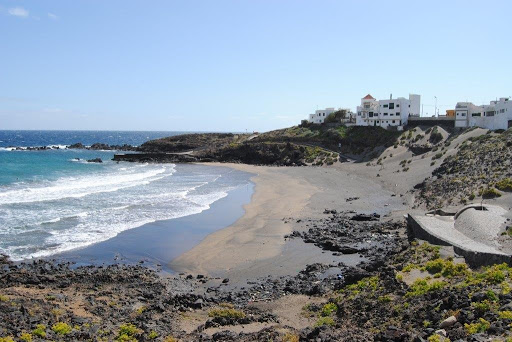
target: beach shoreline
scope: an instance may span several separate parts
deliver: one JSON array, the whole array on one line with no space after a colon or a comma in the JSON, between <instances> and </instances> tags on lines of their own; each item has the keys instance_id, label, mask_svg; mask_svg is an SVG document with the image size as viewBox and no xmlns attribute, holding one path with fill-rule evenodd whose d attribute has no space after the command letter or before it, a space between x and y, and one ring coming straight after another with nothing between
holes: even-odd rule
<instances>
[{"instance_id":1,"label":"beach shoreline","mask_svg":"<svg viewBox=\"0 0 512 342\"><path fill-rule=\"evenodd\" d=\"M377 213L381 215L387 215L403 209L403 202L396 194L367 178L349 174L342 169L331 167L277 167L216 163L239 170L255 174L251 179L255 186L251 201L244 208L246 213L232 225L214 232L203 239L198 245L174 259L168 266L180 273L205 274L214 277L224 277L242 285L246 280L269 276L280 276L296 274L309 264L317 262L331 264L342 262L349 265L354 265L361 261L358 255L333 256L329 253L324 253L313 245L284 238L295 230L304 231L307 220L321 218L325 209L341 211L356 211L362 213ZM346 200L357 197L357 200Z\"/></svg>"},{"instance_id":2,"label":"beach shoreline","mask_svg":"<svg viewBox=\"0 0 512 342\"><path fill-rule=\"evenodd\" d=\"M112 238L83 247L52 255L43 258L60 262L71 262L77 267L81 266L121 264L132 265L142 264L150 268L160 271L166 275L175 273L175 270L168 267L168 263L175 258L198 244L211 233L229 226L244 215L244 205L250 202L253 194L254 184L250 180L251 174L244 172L240 172L238 177L242 177L246 183L227 191L226 195L210 204L208 209L192 214L164 220L158 220L130 229L121 232Z\"/></svg>"}]
</instances>

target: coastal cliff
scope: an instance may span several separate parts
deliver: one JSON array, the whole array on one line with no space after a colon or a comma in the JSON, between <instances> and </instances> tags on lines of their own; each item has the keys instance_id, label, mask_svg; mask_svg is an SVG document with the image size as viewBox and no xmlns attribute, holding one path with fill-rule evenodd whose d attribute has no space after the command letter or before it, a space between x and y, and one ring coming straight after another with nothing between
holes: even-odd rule
<instances>
[{"instance_id":1,"label":"coastal cliff","mask_svg":"<svg viewBox=\"0 0 512 342\"><path fill-rule=\"evenodd\" d=\"M306 125L259 134L233 134L211 133L189 134L176 136L148 141L135 150L141 155L116 154L113 160L120 161L186 162L211 162L209 161L240 163L259 165L294 166L315 165L331 165L339 161L345 161L349 158L362 159L366 158L377 149L382 149L394 144L400 133L385 130L379 127L326 127L318 125Z\"/></svg>"}]
</instances>

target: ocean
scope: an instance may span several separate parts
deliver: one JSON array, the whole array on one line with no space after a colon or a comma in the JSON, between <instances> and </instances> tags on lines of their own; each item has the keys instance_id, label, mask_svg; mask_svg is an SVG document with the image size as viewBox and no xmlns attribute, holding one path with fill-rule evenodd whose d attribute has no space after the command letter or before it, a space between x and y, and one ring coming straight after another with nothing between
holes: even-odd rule
<instances>
[{"instance_id":1,"label":"ocean","mask_svg":"<svg viewBox=\"0 0 512 342\"><path fill-rule=\"evenodd\" d=\"M230 191L245 186L249 183L248 174L223 167L181 164L148 164L116 163L111 160L115 152L66 149L66 145L80 142L87 146L95 143L139 145L147 140L179 134L181 132L131 132L91 131L0 131L0 253L9 255L14 261L40 257L46 257L88 246L110 239L127 230L139 227L151 222L178 218L196 214L206 210L215 202L227 196ZM12 150L12 146L24 147L37 146L59 146L59 149L38 151ZM89 163L84 160L100 157L104 163Z\"/></svg>"}]
</instances>

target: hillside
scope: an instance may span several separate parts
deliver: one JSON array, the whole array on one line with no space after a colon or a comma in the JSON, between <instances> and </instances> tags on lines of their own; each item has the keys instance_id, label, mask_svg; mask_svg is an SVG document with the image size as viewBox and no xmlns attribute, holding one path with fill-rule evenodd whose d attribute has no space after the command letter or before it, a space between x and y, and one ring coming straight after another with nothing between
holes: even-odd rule
<instances>
[{"instance_id":1,"label":"hillside","mask_svg":"<svg viewBox=\"0 0 512 342\"><path fill-rule=\"evenodd\" d=\"M271 131L260 135L254 139L254 141L275 142L291 142L299 144L313 144L330 149L339 150L339 144L341 144L341 152L353 155L361 155L365 153L370 152L377 147L387 147L393 145L396 140L400 135L400 132L395 132L386 130L379 127L368 127L356 126L348 127L344 126L332 127L321 125L311 125L305 126L301 125L288 128Z\"/></svg>"},{"instance_id":2,"label":"hillside","mask_svg":"<svg viewBox=\"0 0 512 342\"><path fill-rule=\"evenodd\" d=\"M423 203L429 208L433 208L448 205L464 204L469 201L501 197L505 191L512 191L512 171L511 167L512 153L512 129L501 133L488 132L487 134L472 137L458 144L456 153L445 158L441 165L432 171L432 176L424 182L416 186L419 193L418 202Z\"/></svg>"},{"instance_id":3,"label":"hillside","mask_svg":"<svg viewBox=\"0 0 512 342\"><path fill-rule=\"evenodd\" d=\"M251 135L245 134L219 133L196 133L194 134L187 134L179 135L153 140L148 141L142 144L137 150L141 152L168 152L177 153L207 148L212 146L221 147L233 143L238 143L246 140Z\"/></svg>"},{"instance_id":4,"label":"hillside","mask_svg":"<svg viewBox=\"0 0 512 342\"><path fill-rule=\"evenodd\" d=\"M260 134L207 133L180 135L149 141L141 145L136 151L152 154L141 156L141 160L149 161L183 162L198 161L205 162L214 161L266 165L283 165L287 166L302 165L332 165L339 160L338 151L357 158L365 157L394 144L401 133L388 131L378 127L351 127L339 126L334 128L316 125L309 126L296 126ZM125 158L116 155L116 160L126 160L133 161L137 159L133 155ZM164 155L153 155L157 152Z\"/></svg>"}]
</instances>

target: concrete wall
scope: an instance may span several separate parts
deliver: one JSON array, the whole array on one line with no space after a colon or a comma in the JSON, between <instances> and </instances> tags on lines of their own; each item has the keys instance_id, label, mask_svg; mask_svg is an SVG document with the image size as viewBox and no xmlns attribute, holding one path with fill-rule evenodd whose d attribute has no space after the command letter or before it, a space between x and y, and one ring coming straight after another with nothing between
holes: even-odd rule
<instances>
[{"instance_id":1,"label":"concrete wall","mask_svg":"<svg viewBox=\"0 0 512 342\"><path fill-rule=\"evenodd\" d=\"M408 214L407 219L408 228L414 237L428 242L434 244L448 246L452 245L456 254L464 257L466 262L472 267L477 267L505 263L512 265L512 256L507 255L477 252L465 249L455 245L450 244L434 235L429 232L422 224L415 220L413 216L409 215Z\"/></svg>"},{"instance_id":2,"label":"concrete wall","mask_svg":"<svg viewBox=\"0 0 512 342\"><path fill-rule=\"evenodd\" d=\"M409 94L409 99L410 103L409 114L412 115L418 115L419 117L421 110L421 96L416 94Z\"/></svg>"},{"instance_id":3,"label":"concrete wall","mask_svg":"<svg viewBox=\"0 0 512 342\"><path fill-rule=\"evenodd\" d=\"M455 122L454 117L409 117L407 125L408 128L413 127L423 126L428 127L439 126L444 128L448 130L452 130L455 126Z\"/></svg>"}]
</instances>

